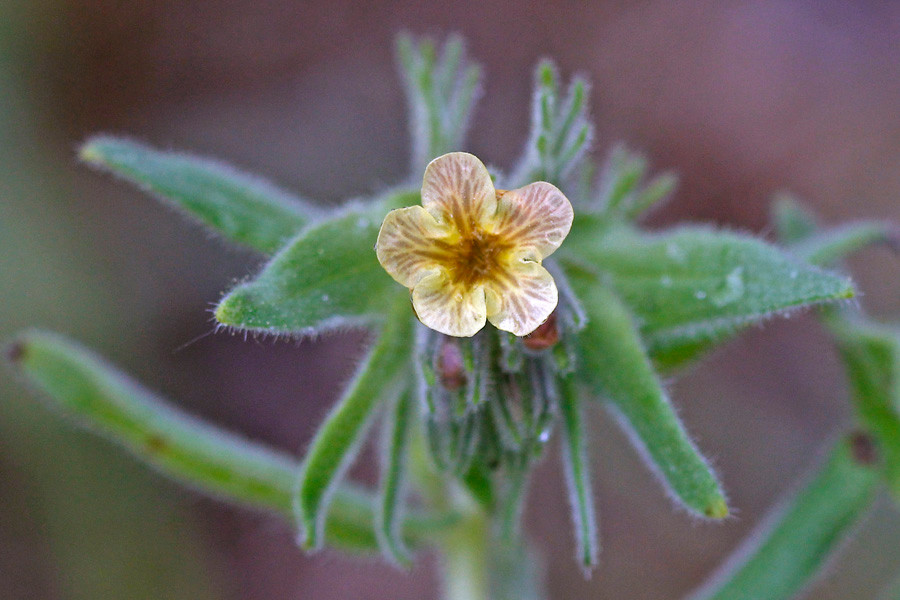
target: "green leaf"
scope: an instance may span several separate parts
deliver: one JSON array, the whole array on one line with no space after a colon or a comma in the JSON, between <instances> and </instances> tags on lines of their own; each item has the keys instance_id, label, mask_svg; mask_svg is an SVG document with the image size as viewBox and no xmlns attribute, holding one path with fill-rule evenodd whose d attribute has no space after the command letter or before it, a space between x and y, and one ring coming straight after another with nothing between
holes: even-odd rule
<instances>
[{"instance_id":1,"label":"green leaf","mask_svg":"<svg viewBox=\"0 0 900 600\"><path fill-rule=\"evenodd\" d=\"M762 530L748 538L748 544L738 549L710 581L691 596L691 600L785 600L791 598L807 586L870 506L877 490L878 474L876 470L858 463L854 458L851 441L843 440L836 445L826 463L815 472L806 485L786 503L778 506L774 514L762 520Z\"/></svg>"},{"instance_id":2,"label":"green leaf","mask_svg":"<svg viewBox=\"0 0 900 600\"><path fill-rule=\"evenodd\" d=\"M573 381L566 379L563 383L560 404L562 416L563 436L562 457L576 541L576 559L588 571L597 565L599 546L589 462L586 455L584 416L580 408L580 399Z\"/></svg>"},{"instance_id":3,"label":"green leaf","mask_svg":"<svg viewBox=\"0 0 900 600\"><path fill-rule=\"evenodd\" d=\"M132 183L212 229L229 241L269 254L279 249L319 213L318 209L259 178L245 174L220 162L183 153L160 151L130 140L105 136L91 138L80 147L79 156L86 164L107 171Z\"/></svg>"},{"instance_id":4,"label":"green leaf","mask_svg":"<svg viewBox=\"0 0 900 600\"><path fill-rule=\"evenodd\" d=\"M701 227L682 227L660 234L645 234L625 226L603 228L600 217L583 214L576 222L568 239L558 253L563 261L597 274L614 289L635 314L650 354L661 368L670 368L692 359L700 352L729 338L747 325L795 308L852 297L855 291L848 279L799 261L788 253L748 236Z\"/></svg>"},{"instance_id":5,"label":"green leaf","mask_svg":"<svg viewBox=\"0 0 900 600\"><path fill-rule=\"evenodd\" d=\"M408 452L414 415L412 394L408 391L399 396L386 417L386 426L383 434L382 469L379 497L379 510L376 516L375 525L379 544L384 555L394 563L404 566L410 563L409 552L404 545L400 535L400 521L404 507L406 456Z\"/></svg>"},{"instance_id":6,"label":"green leaf","mask_svg":"<svg viewBox=\"0 0 900 600\"><path fill-rule=\"evenodd\" d=\"M411 174L416 177L420 177L428 163L434 158L449 152L462 149L474 105L480 93L480 67L465 60L464 44L460 36L449 36L441 51L437 53L433 41L425 39L418 42L408 35L402 33L397 39L396 47L399 67L405 86L410 115L412 145Z\"/></svg>"},{"instance_id":7,"label":"green leaf","mask_svg":"<svg viewBox=\"0 0 900 600\"><path fill-rule=\"evenodd\" d=\"M890 489L896 499L900 503L900 330L890 327L860 320L851 320L833 316L827 320L830 329L835 336L840 354L850 383L853 400L859 422L875 439L877 452Z\"/></svg>"},{"instance_id":8,"label":"green leaf","mask_svg":"<svg viewBox=\"0 0 900 600\"><path fill-rule=\"evenodd\" d=\"M22 334L9 348L8 354L14 368L45 396L50 406L89 430L124 448L159 472L202 493L227 501L275 513L293 523L292 499L299 463L292 457L232 433L222 430L189 415L147 390L85 348L55 334L35 331ZM373 495L358 488L343 486L333 495L326 531L327 543L344 549L378 551L373 524L375 515ZM412 513L404 519L402 528L405 538L417 542L434 532L446 529L458 519L457 515Z\"/></svg>"},{"instance_id":9,"label":"green leaf","mask_svg":"<svg viewBox=\"0 0 900 600\"><path fill-rule=\"evenodd\" d=\"M587 324L579 336L582 363L576 372L596 395L610 402L642 455L670 492L673 498L697 515L712 518L724 518L728 513L726 502L716 477L685 431L666 395L643 347L633 318L626 307L613 292L590 275L576 269L569 269L570 281L587 314Z\"/></svg>"},{"instance_id":10,"label":"green leaf","mask_svg":"<svg viewBox=\"0 0 900 600\"><path fill-rule=\"evenodd\" d=\"M409 372L410 368L413 317L407 302L403 300L393 303L390 317L385 323L371 352L339 401L319 428L303 462L298 481L294 505L295 514L302 527L304 548L315 550L321 549L324 541L323 536L330 497L358 451L370 423L379 405L397 391L401 376Z\"/></svg>"},{"instance_id":11,"label":"green leaf","mask_svg":"<svg viewBox=\"0 0 900 600\"><path fill-rule=\"evenodd\" d=\"M900 249L900 239L895 225L874 221L849 223L813 234L790 248L798 256L809 263L822 266L829 266L842 259L848 255L865 247L877 243L887 243L896 249Z\"/></svg>"},{"instance_id":12,"label":"green leaf","mask_svg":"<svg viewBox=\"0 0 900 600\"><path fill-rule=\"evenodd\" d=\"M531 130L522 156L513 174L503 183L508 187L517 187L539 180L547 181L561 187L566 193L570 193L568 177L581 165L593 139L594 128L587 116L589 83L579 76L572 79L565 98L560 97L559 84L555 66L551 61L544 60L536 67L532 100Z\"/></svg>"},{"instance_id":13,"label":"green leaf","mask_svg":"<svg viewBox=\"0 0 900 600\"><path fill-rule=\"evenodd\" d=\"M258 276L238 286L225 296L216 308L215 317L221 324L237 328L279 334L308 334L355 325L369 324L383 317L389 305L398 297L407 295L406 290L391 279L379 263L373 248L384 216L391 208L416 204L419 200L418 193L400 191L372 205L350 207L334 218L309 227L269 261Z\"/></svg>"}]
</instances>

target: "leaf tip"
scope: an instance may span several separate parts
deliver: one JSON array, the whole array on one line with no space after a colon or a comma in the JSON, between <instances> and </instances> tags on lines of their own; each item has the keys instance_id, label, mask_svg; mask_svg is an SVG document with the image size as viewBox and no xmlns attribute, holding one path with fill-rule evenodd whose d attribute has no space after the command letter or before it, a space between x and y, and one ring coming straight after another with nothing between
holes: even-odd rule
<instances>
[{"instance_id":1,"label":"leaf tip","mask_svg":"<svg viewBox=\"0 0 900 600\"><path fill-rule=\"evenodd\" d=\"M88 165L98 167L105 166L107 157L103 143L108 139L101 136L95 136L90 138L79 147L77 155L79 160Z\"/></svg>"},{"instance_id":2,"label":"leaf tip","mask_svg":"<svg viewBox=\"0 0 900 600\"><path fill-rule=\"evenodd\" d=\"M853 299L856 295L856 291L851 281L846 281L844 286L842 288L838 293L837 298L840 299Z\"/></svg>"},{"instance_id":3,"label":"leaf tip","mask_svg":"<svg viewBox=\"0 0 900 600\"><path fill-rule=\"evenodd\" d=\"M729 510L725 499L720 496L708 505L704 510L704 515L711 519L725 519L729 514Z\"/></svg>"},{"instance_id":4,"label":"leaf tip","mask_svg":"<svg viewBox=\"0 0 900 600\"><path fill-rule=\"evenodd\" d=\"M222 325L238 327L245 321L245 313L242 300L240 295L232 291L223 298L216 307L214 311L214 317L218 323Z\"/></svg>"},{"instance_id":5,"label":"leaf tip","mask_svg":"<svg viewBox=\"0 0 900 600\"><path fill-rule=\"evenodd\" d=\"M315 535L315 527L312 525L307 525L304 532L298 537L298 544L302 550L308 553L315 553L322 549L322 545L317 535Z\"/></svg>"}]
</instances>

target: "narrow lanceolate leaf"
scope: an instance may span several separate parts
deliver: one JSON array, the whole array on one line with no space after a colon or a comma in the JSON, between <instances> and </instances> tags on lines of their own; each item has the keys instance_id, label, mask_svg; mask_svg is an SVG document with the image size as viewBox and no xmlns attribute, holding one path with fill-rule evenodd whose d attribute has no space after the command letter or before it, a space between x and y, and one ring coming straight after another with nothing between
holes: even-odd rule
<instances>
[{"instance_id":1,"label":"narrow lanceolate leaf","mask_svg":"<svg viewBox=\"0 0 900 600\"><path fill-rule=\"evenodd\" d=\"M408 452L413 416L413 403L412 394L407 391L400 395L386 416L386 426L383 436L382 469L378 511L375 523L378 541L383 553L393 562L400 565L409 565L409 553L402 541L400 527L404 505L406 457Z\"/></svg>"},{"instance_id":2,"label":"narrow lanceolate leaf","mask_svg":"<svg viewBox=\"0 0 900 600\"><path fill-rule=\"evenodd\" d=\"M312 550L321 549L329 501L344 472L356 455L377 407L390 395L397 392L400 381L410 370L410 355L413 317L405 298L390 305L390 315L379 333L378 338L369 355L341 398L320 427L303 462L298 481L294 510L302 529L304 547Z\"/></svg>"},{"instance_id":3,"label":"narrow lanceolate leaf","mask_svg":"<svg viewBox=\"0 0 900 600\"><path fill-rule=\"evenodd\" d=\"M830 229L823 230L812 235L791 247L792 251L801 258L812 264L824 266L829 266L858 250L870 245L878 243L887 243L896 249L900 249L900 233L895 226L882 222L865 222L849 223Z\"/></svg>"},{"instance_id":4,"label":"narrow lanceolate leaf","mask_svg":"<svg viewBox=\"0 0 900 600\"><path fill-rule=\"evenodd\" d=\"M856 461L851 441L842 440L833 450L826 463L815 472L803 488L763 521L763 527L725 563L718 574L691 596L691 600L786 600L792 598L809 584L872 503L879 479L877 470Z\"/></svg>"},{"instance_id":5,"label":"narrow lanceolate leaf","mask_svg":"<svg viewBox=\"0 0 900 600\"><path fill-rule=\"evenodd\" d=\"M462 149L472 110L480 92L480 66L469 63L466 59L463 41L459 36L450 36L439 52L433 42L426 39L418 41L407 35L400 35L397 39L397 54L400 69L405 85L410 114L412 144L411 173L416 177L420 177L426 166L433 158L449 152Z\"/></svg>"},{"instance_id":6,"label":"narrow lanceolate leaf","mask_svg":"<svg viewBox=\"0 0 900 600\"><path fill-rule=\"evenodd\" d=\"M838 347L850 384L857 416L862 427L872 435L876 442L875 451L879 456L875 457L884 471L890 489L896 499L900 502L900 330L879 324L841 318L834 316L827 321L837 341Z\"/></svg>"},{"instance_id":7,"label":"narrow lanceolate leaf","mask_svg":"<svg viewBox=\"0 0 900 600\"><path fill-rule=\"evenodd\" d=\"M219 429L185 413L146 389L83 347L55 334L40 332L22 334L9 349L9 357L14 368L46 396L51 407L95 433L130 451L139 459L166 475L205 494L227 501L279 514L293 522L291 504L299 463L292 457L232 433ZM362 551L376 551L374 497L363 489L342 486L334 495L329 513L326 537L328 543L341 548ZM453 515L433 515L417 513L408 515L403 522L402 530L406 539L417 542L432 532L446 529L458 518Z\"/></svg>"},{"instance_id":8,"label":"narrow lanceolate leaf","mask_svg":"<svg viewBox=\"0 0 900 600\"><path fill-rule=\"evenodd\" d=\"M590 466L586 454L584 416L580 408L580 399L573 380L565 380L560 401L563 431L563 450L562 455L572 517L575 530L576 548L576 558L581 565L588 570L596 566L599 550L596 518L590 474Z\"/></svg>"},{"instance_id":9,"label":"narrow lanceolate leaf","mask_svg":"<svg viewBox=\"0 0 900 600\"><path fill-rule=\"evenodd\" d=\"M316 208L261 179L241 172L220 162L183 153L160 151L130 140L106 136L97 136L88 140L80 149L79 156L88 165L107 171L132 183L185 213L232 242L269 254L279 249L320 212Z\"/></svg>"},{"instance_id":10,"label":"narrow lanceolate leaf","mask_svg":"<svg viewBox=\"0 0 900 600\"><path fill-rule=\"evenodd\" d=\"M346 210L332 219L314 224L303 232L272 258L259 275L228 293L216 308L215 317L221 324L241 329L280 334L306 334L353 325L367 324L382 317L386 307L399 295L406 295L406 291L394 282L379 264L373 249L382 220L391 208L418 203L418 194L398 193L387 196L383 201Z\"/></svg>"},{"instance_id":11,"label":"narrow lanceolate leaf","mask_svg":"<svg viewBox=\"0 0 900 600\"><path fill-rule=\"evenodd\" d=\"M576 269L569 269L570 282L583 303L588 323L579 335L581 363L578 367L578 375L598 397L609 401L639 450L675 500L697 515L713 518L724 518L728 513L726 502L716 477L685 431L666 395L643 347L633 318L627 308L611 290L590 275Z\"/></svg>"},{"instance_id":12,"label":"narrow lanceolate leaf","mask_svg":"<svg viewBox=\"0 0 900 600\"><path fill-rule=\"evenodd\" d=\"M594 272L611 285L636 316L651 356L661 368L672 367L691 359L699 352L728 338L747 325L795 308L852 297L854 292L851 282L846 278L799 261L787 252L748 236L701 227L682 227L663 234L644 234L625 226L603 229L598 219L591 215L581 215L559 253L561 260Z\"/></svg>"}]
</instances>

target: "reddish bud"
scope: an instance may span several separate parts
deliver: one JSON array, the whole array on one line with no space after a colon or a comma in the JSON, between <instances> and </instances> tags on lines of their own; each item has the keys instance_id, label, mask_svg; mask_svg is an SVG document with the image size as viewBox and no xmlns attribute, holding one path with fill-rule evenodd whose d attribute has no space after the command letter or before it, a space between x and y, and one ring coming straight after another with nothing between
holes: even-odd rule
<instances>
[{"instance_id":1,"label":"reddish bud","mask_svg":"<svg viewBox=\"0 0 900 600\"><path fill-rule=\"evenodd\" d=\"M455 340L448 339L444 339L441 343L436 362L436 371L440 382L443 387L449 390L456 390L465 385L466 379L465 366L461 350Z\"/></svg>"},{"instance_id":2,"label":"reddish bud","mask_svg":"<svg viewBox=\"0 0 900 600\"><path fill-rule=\"evenodd\" d=\"M547 349L555 345L559 340L559 331L557 326L556 313L555 310L537 329L523 338L523 343L526 348L535 351L539 351Z\"/></svg>"}]
</instances>

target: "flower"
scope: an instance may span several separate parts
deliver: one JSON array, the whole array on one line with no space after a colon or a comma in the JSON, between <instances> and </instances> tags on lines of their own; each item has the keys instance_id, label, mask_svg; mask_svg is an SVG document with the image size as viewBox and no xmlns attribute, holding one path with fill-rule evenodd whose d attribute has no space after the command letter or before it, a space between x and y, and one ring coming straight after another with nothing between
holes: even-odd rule
<instances>
[{"instance_id":1,"label":"flower","mask_svg":"<svg viewBox=\"0 0 900 600\"><path fill-rule=\"evenodd\" d=\"M551 275L540 262L556 250L569 232L573 218L572 205L559 189L547 182L535 182L515 190L496 190L486 168L478 158L468 153L454 152L435 159L426 167L421 195L422 205L393 210L384 219L376 243L378 261L394 279L411 290L413 306L420 321L430 328L450 336L469 337L480 331L488 320L499 329L521 336L531 333L551 314L558 302L558 291Z\"/></svg>"}]
</instances>

